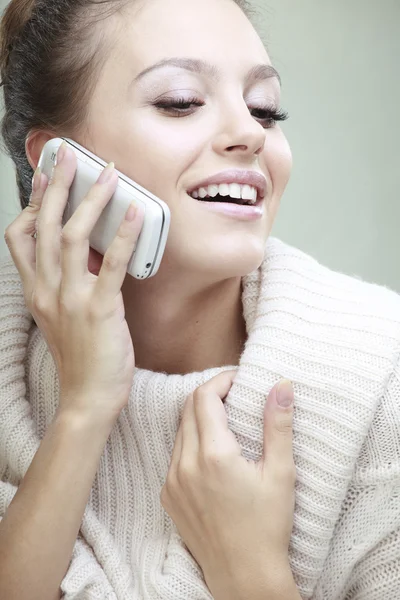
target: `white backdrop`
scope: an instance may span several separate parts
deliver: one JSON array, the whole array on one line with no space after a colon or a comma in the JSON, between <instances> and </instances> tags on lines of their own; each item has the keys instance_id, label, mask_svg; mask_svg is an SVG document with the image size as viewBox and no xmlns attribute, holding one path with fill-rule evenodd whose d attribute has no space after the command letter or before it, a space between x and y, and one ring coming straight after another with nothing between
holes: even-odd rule
<instances>
[{"instance_id":1,"label":"white backdrop","mask_svg":"<svg viewBox=\"0 0 400 600\"><path fill-rule=\"evenodd\" d=\"M261 8L262 18L260 22L273 62L280 72L283 80L283 108L289 111L290 119L284 125L294 156L294 169L291 181L284 196L273 234L313 255L322 262L337 270L388 286L400 292L400 206L399 187L400 157L399 126L400 87L398 62L400 58L400 0L394 0L268 0L256 0ZM0 161L0 255L8 251L3 239L4 229L19 211L11 162L2 155ZM7 4L0 0L1 10Z\"/></svg>"}]
</instances>

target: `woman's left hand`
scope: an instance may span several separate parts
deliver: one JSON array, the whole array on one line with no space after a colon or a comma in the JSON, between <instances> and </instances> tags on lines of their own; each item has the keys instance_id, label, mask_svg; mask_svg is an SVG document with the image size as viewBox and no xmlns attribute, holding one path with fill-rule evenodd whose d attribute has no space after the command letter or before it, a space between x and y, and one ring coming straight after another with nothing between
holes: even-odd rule
<instances>
[{"instance_id":1,"label":"woman's left hand","mask_svg":"<svg viewBox=\"0 0 400 600\"><path fill-rule=\"evenodd\" d=\"M288 557L288 549L293 525L295 474L292 445L293 389L289 380L281 380L270 392L264 409L264 442L263 455L258 463L245 459L233 433L229 428L223 401L231 388L236 371L225 371L198 388L187 398L176 440L166 481L161 491L161 503L176 525L180 535L191 553L202 569L207 585L216 600L226 600L266 598L288 600L300 598L291 573ZM277 397L291 401L289 407L279 407Z\"/></svg>"}]
</instances>

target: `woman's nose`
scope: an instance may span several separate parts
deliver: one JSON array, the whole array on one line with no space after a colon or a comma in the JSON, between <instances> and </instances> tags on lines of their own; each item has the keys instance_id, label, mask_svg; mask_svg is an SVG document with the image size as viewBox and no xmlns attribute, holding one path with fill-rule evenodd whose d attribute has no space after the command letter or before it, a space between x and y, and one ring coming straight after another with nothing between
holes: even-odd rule
<instances>
[{"instance_id":1,"label":"woman's nose","mask_svg":"<svg viewBox=\"0 0 400 600\"><path fill-rule=\"evenodd\" d=\"M216 152L221 154L232 153L237 153L244 156L246 155L251 156L260 154L264 148L266 135L266 131L259 122L257 122L251 114L244 101L228 107L225 105L224 109L218 120L219 124L217 133L214 140L213 148Z\"/></svg>"}]
</instances>

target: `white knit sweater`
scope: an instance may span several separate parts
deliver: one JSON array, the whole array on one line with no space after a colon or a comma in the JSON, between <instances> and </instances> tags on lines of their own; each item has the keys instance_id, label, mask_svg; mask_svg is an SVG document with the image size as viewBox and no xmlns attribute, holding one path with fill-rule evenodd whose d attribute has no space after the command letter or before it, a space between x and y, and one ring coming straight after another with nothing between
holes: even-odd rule
<instances>
[{"instance_id":1,"label":"white knit sweater","mask_svg":"<svg viewBox=\"0 0 400 600\"><path fill-rule=\"evenodd\" d=\"M258 460L262 453L263 408L270 388L283 376L292 380L295 392L294 453L297 470L296 503L289 558L295 579L304 600L400 600L400 296L385 288L330 271L310 257L276 239L269 238L262 267L243 279L243 301L248 337L235 382L226 402L229 423L247 458ZM160 490L164 484L185 398L195 388L222 370L218 368L182 376L136 369L128 406L122 411L104 450L68 572L61 584L65 600L208 600L212 599L199 570L160 503ZM58 375L47 345L24 304L21 281L10 256L0 262L0 516L4 514L54 414L58 397Z\"/></svg>"}]
</instances>

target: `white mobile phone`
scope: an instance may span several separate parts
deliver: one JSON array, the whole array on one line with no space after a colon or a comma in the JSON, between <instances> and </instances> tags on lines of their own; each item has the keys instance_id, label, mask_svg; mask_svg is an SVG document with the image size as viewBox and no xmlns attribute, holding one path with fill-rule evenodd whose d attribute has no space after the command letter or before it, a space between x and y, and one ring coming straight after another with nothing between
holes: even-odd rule
<instances>
[{"instance_id":1,"label":"white mobile phone","mask_svg":"<svg viewBox=\"0 0 400 600\"><path fill-rule=\"evenodd\" d=\"M89 245L104 256L106 251L114 239L127 211L132 201L145 212L143 226L138 239L136 247L128 263L127 272L136 279L144 279L154 276L158 271L164 252L170 225L170 210L164 202L117 170L119 179L116 191L105 207L94 227L89 238ZM73 214L98 178L107 163L71 139L65 138L53 138L44 145L38 165L49 179L56 163L57 151L63 141L74 151L77 157L77 170L70 190L68 202L63 215L62 226L66 223Z\"/></svg>"}]
</instances>

